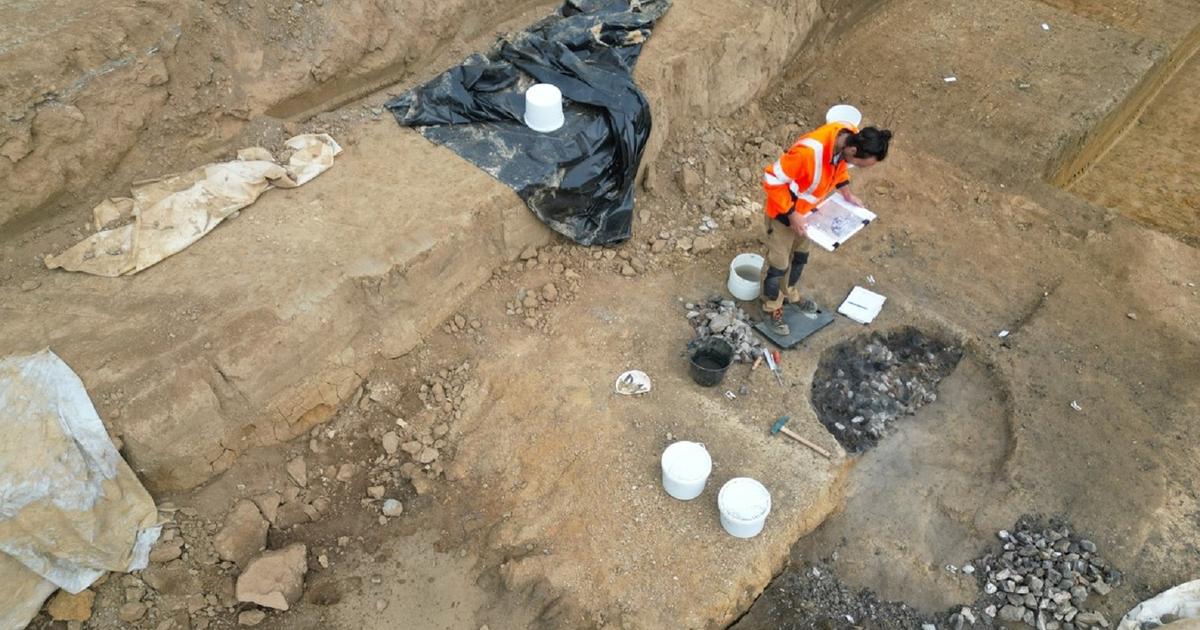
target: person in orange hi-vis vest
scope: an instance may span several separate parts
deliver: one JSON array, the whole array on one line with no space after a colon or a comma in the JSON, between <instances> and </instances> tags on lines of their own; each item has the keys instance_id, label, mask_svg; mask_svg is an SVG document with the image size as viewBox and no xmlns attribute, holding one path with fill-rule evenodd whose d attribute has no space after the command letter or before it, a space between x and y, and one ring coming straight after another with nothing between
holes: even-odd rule
<instances>
[{"instance_id":1,"label":"person in orange hi-vis vest","mask_svg":"<svg viewBox=\"0 0 1200 630\"><path fill-rule=\"evenodd\" d=\"M848 166L867 168L886 158L892 132L874 127L858 128L845 122L832 122L802 136L775 162L764 169L762 181L766 195L765 215L767 262L761 275L761 305L776 333L786 337L791 332L783 318L783 306L786 301L800 305L801 309L811 313L816 307L810 300L801 301L798 282L808 259L808 243L802 217L810 212L827 196L837 190L851 203L862 205L861 201L849 190Z\"/></svg>"}]
</instances>

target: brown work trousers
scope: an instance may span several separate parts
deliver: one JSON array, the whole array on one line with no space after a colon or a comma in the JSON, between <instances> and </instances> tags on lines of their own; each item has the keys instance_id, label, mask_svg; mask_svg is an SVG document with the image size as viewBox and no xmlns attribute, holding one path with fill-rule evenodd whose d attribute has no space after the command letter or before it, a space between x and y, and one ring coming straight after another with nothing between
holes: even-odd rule
<instances>
[{"instance_id":1,"label":"brown work trousers","mask_svg":"<svg viewBox=\"0 0 1200 630\"><path fill-rule=\"evenodd\" d=\"M764 311L769 312L782 308L785 300L794 304L800 304L799 281L795 285L788 285L794 254L798 252L808 253L809 249L809 240L796 234L790 227L770 217L765 217L763 241L767 250L766 261L760 273L760 300ZM783 271L779 294L773 299L768 298L765 291L765 282L769 266ZM794 215L792 220L799 220L799 217Z\"/></svg>"}]
</instances>

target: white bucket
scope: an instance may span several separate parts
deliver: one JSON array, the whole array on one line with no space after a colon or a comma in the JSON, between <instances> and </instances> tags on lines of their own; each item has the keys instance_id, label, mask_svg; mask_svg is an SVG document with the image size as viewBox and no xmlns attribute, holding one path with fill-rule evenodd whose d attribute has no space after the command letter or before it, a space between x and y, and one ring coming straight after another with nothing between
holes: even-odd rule
<instances>
[{"instance_id":1,"label":"white bucket","mask_svg":"<svg viewBox=\"0 0 1200 630\"><path fill-rule=\"evenodd\" d=\"M727 284L728 291L736 298L743 301L749 301L757 299L760 293L760 275L764 260L761 255L750 253L738 254L731 262Z\"/></svg>"},{"instance_id":2,"label":"white bucket","mask_svg":"<svg viewBox=\"0 0 1200 630\"><path fill-rule=\"evenodd\" d=\"M682 500L691 500L700 495L712 468L712 461L710 455L702 444L688 441L680 441L669 445L664 451L661 458L663 485L667 493L673 497Z\"/></svg>"},{"instance_id":3,"label":"white bucket","mask_svg":"<svg viewBox=\"0 0 1200 630\"><path fill-rule=\"evenodd\" d=\"M723 485L718 495L718 507L722 526L730 535L740 538L752 538L761 532L771 508L771 497L767 489L759 482L751 478L739 477L730 480Z\"/></svg>"},{"instance_id":4,"label":"white bucket","mask_svg":"<svg viewBox=\"0 0 1200 630\"><path fill-rule=\"evenodd\" d=\"M524 117L524 121L530 129L540 132L550 132L559 129L564 123L564 119L561 90L550 84L535 84L525 92L526 107Z\"/></svg>"},{"instance_id":5,"label":"white bucket","mask_svg":"<svg viewBox=\"0 0 1200 630\"><path fill-rule=\"evenodd\" d=\"M862 121L862 113L856 108L847 104L840 104L832 107L827 111L826 118L826 123L832 123L836 122L847 123L858 128Z\"/></svg>"}]
</instances>

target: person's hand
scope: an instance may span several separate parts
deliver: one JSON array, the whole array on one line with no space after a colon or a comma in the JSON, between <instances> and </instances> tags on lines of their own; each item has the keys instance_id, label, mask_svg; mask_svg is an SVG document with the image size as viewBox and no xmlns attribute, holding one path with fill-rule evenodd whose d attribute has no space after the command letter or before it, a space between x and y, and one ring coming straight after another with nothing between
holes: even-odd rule
<instances>
[{"instance_id":1,"label":"person's hand","mask_svg":"<svg viewBox=\"0 0 1200 630\"><path fill-rule=\"evenodd\" d=\"M789 225L790 229L800 238L807 238L805 222L799 215L794 215L791 219Z\"/></svg>"},{"instance_id":2,"label":"person's hand","mask_svg":"<svg viewBox=\"0 0 1200 630\"><path fill-rule=\"evenodd\" d=\"M865 207L863 202L847 188L840 191L842 195L846 200L848 202L854 205L861 207Z\"/></svg>"}]
</instances>

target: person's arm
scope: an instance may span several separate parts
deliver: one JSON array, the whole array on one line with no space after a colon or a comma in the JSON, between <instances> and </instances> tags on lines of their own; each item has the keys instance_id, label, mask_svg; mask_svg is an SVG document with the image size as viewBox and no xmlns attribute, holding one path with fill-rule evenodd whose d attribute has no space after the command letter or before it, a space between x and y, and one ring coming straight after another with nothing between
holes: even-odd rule
<instances>
[{"instance_id":1,"label":"person's arm","mask_svg":"<svg viewBox=\"0 0 1200 630\"><path fill-rule=\"evenodd\" d=\"M841 175L835 186L837 191L849 202L861 207L865 204L850 190L850 176L847 168Z\"/></svg>"},{"instance_id":2,"label":"person's arm","mask_svg":"<svg viewBox=\"0 0 1200 630\"><path fill-rule=\"evenodd\" d=\"M861 199L854 195L850 189L849 182L848 182L838 188L838 192L850 203L860 207L865 207Z\"/></svg>"}]
</instances>

